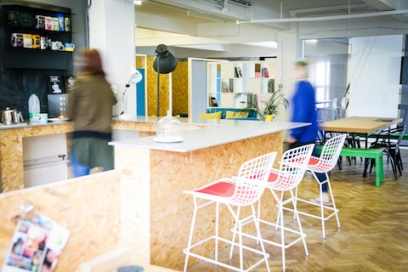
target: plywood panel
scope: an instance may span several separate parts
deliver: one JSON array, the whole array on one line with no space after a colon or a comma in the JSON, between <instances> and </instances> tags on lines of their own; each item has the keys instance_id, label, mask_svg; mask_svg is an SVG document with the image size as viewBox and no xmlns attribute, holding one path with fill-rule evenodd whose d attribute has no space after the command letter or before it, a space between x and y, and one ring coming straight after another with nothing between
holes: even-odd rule
<instances>
[{"instance_id":1,"label":"plywood panel","mask_svg":"<svg viewBox=\"0 0 408 272\"><path fill-rule=\"evenodd\" d=\"M176 70L172 74L172 83L173 87L172 92L172 97L173 115L177 115L182 112L187 114L188 110L188 62L184 61L185 62L178 62Z\"/></svg>"},{"instance_id":2,"label":"plywood panel","mask_svg":"<svg viewBox=\"0 0 408 272\"><path fill-rule=\"evenodd\" d=\"M54 220L71 231L71 235L56 268L55 272L78 271L79 264L116 248L119 242L120 230L120 216L121 212L120 203L120 180L118 171L110 171L68 181L55 183L51 185L35 187L14 192L0 194L0 264L3 264L6 253L11 241L15 226L12 218L20 213L19 207L25 201L30 201L38 211Z\"/></svg>"},{"instance_id":3,"label":"plywood panel","mask_svg":"<svg viewBox=\"0 0 408 272\"><path fill-rule=\"evenodd\" d=\"M183 194L183 190L190 190L194 189L223 177L236 175L241 163L267 152L278 151L278 160L282 154L282 132L186 153L171 152L118 146L115 147L115 168L122 174L122 182L128 185L122 198L128 200L129 205L137 216L133 217L128 216L124 222L127 232L123 239L131 241L131 254L144 254L141 256L149 257L152 264L178 270L182 269L185 255L181 251L186 247L193 210L193 202L190 196ZM198 223L199 228L196 233L197 237L204 237L214 231L214 206L200 212ZM226 209L221 209L222 222L220 227L222 235L229 237L233 221ZM263 218L275 218L271 194L266 194L263 203L269 203L262 208ZM213 253L213 249L206 247L202 252L210 257ZM140 231L149 228L149 232L140 237ZM190 265L194 264L196 260L191 260ZM150 248L149 252L143 249ZM248 213L247 208L243 213Z\"/></svg>"},{"instance_id":4,"label":"plywood panel","mask_svg":"<svg viewBox=\"0 0 408 272\"><path fill-rule=\"evenodd\" d=\"M3 192L7 192L24 188L23 150L23 138L35 136L52 135L62 133L67 133L67 154L69 154L70 148L70 132L72 132L72 123L62 123L58 124L53 124L38 126L28 126L16 128L4 129L0 129L0 176L1 188ZM113 129L138 131L141 137L154 135L156 131L156 123L121 121L113 121L112 125ZM189 130L202 128L206 125L183 125L183 130Z\"/></svg>"}]
</instances>

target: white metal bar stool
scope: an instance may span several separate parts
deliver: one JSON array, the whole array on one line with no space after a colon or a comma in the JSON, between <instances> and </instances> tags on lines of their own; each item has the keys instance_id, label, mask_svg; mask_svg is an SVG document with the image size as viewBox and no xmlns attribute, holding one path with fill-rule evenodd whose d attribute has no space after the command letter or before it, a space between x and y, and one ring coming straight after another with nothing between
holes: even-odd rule
<instances>
[{"instance_id":1,"label":"white metal bar stool","mask_svg":"<svg viewBox=\"0 0 408 272\"><path fill-rule=\"evenodd\" d=\"M260 198L264 191L269 173L277 154L276 152L272 152L245 162L240 168L237 176L230 178L223 178L193 191L184 191L184 193L192 195L194 203L194 209L188 244L187 248L182 251L186 254L184 270L186 272L188 265L188 260L190 256L236 271L249 271L264 261L268 271L270 270L268 263L269 254L266 253L263 243L261 241L261 250L248 246L244 245L242 237L247 235L242 232L242 226L244 222L252 221L256 223L256 213L254 205ZM192 244L196 218L198 210L211 204L215 204L216 209L215 230L215 234ZM220 204L226 205L232 216L235 222L232 239L228 239L219 236L219 208ZM239 267L238 267L219 261L218 256L219 247L222 242L239 247ZM249 267L244 269L243 251L244 249L262 256L262 258ZM200 255L200 246L205 246L209 241L213 241L215 255L214 259ZM241 207L250 206L253 213L245 218L241 218L240 213ZM258 224L254 224L256 229L256 237L247 236L258 241L261 240L260 232ZM238 234L238 242L235 241L235 234ZM230 259L232 259L232 254L229 255ZM196 247L198 249L193 252Z\"/></svg>"},{"instance_id":2,"label":"white metal bar stool","mask_svg":"<svg viewBox=\"0 0 408 272\"><path fill-rule=\"evenodd\" d=\"M319 219L321 220L322 228L322 236L324 240L326 238L325 227L325 221L334 216L336 217L338 228L341 228L340 223L338 215L338 210L335 203L334 196L332 190L328 173L336 166L340 153L345 141L347 134L341 134L330 139L325 143L322 149L320 157L312 156L307 166L307 170L311 171L316 180L319 185L320 199L319 203L314 202L309 200L302 199L298 197L298 190L297 186L295 195L296 201L298 201L318 206L320 209L320 215L313 214L297 210L299 214ZM327 184L328 194L332 206L324 205L322 195L322 188L323 184ZM325 175L326 180L322 182L319 181L315 173L321 173ZM325 216L325 210L330 212Z\"/></svg>"},{"instance_id":3,"label":"white metal bar stool","mask_svg":"<svg viewBox=\"0 0 408 272\"><path fill-rule=\"evenodd\" d=\"M277 203L278 211L278 218L276 223L267 221L260 218L260 202L258 208L258 218L259 222L280 229L281 238L279 242L263 239L263 242L276 246L281 247L282 251L282 263L283 271L285 271L285 250L296 243L302 240L307 257L309 255L305 239L306 235L303 231L296 208L296 204L292 189L296 188L303 178L306 171L306 166L311 156L315 144L310 144L285 151L280 162L280 168L276 169L272 168L267 184L267 188L269 188ZM284 226L283 209L286 203L292 203L294 215L298 224L298 230ZM285 233L295 234L297 238L287 242L285 240ZM284 200L284 191L289 191L291 195L289 199Z\"/></svg>"}]
</instances>

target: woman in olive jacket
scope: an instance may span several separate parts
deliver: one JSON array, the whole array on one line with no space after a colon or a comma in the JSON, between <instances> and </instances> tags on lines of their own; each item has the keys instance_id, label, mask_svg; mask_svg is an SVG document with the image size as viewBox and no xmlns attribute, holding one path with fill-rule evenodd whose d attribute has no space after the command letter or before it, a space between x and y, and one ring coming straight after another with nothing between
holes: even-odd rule
<instances>
[{"instance_id":1,"label":"woman in olive jacket","mask_svg":"<svg viewBox=\"0 0 408 272\"><path fill-rule=\"evenodd\" d=\"M67 111L67 117L73 121L73 126L74 130L72 136L70 157L71 163L71 167L74 177L89 175L91 168L100 167L104 170L109 170L113 169L113 147L107 144L111 139L112 127L111 129L112 111L112 107L116 101L110 86L105 77L99 52L95 49L83 49L75 59L74 63L77 73L72 90L69 95Z\"/></svg>"}]
</instances>

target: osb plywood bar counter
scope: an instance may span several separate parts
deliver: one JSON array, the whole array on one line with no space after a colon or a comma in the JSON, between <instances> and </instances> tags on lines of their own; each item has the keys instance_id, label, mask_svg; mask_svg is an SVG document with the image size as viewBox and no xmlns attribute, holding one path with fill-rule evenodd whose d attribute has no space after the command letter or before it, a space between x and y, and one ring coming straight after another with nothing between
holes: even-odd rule
<instances>
[{"instance_id":1,"label":"osb plywood bar counter","mask_svg":"<svg viewBox=\"0 0 408 272\"><path fill-rule=\"evenodd\" d=\"M46 124L32 123L25 123L14 125L4 126L0 126L0 192L7 192L17 190L24 188L24 176L23 153L23 139L27 137L33 137L73 132L72 131L72 122L67 122L53 123L51 122ZM157 118L145 117L140 117L130 120L122 120L115 118L112 125L114 130L121 130L138 131L141 137L151 135L155 133ZM205 124L201 124L187 124L182 128L186 130L201 128L205 126Z\"/></svg>"},{"instance_id":2,"label":"osb plywood bar counter","mask_svg":"<svg viewBox=\"0 0 408 272\"><path fill-rule=\"evenodd\" d=\"M70 180L29 188L23 188L23 176L18 176L15 172L23 172L22 157L22 138L27 137L69 132L73 130L70 123L6 128L0 130L1 154L2 163L1 167L3 184L11 191L0 195L0 263L3 263L6 252L10 244L15 226L11 218L19 213L19 206L25 201L31 202L38 210L61 224L71 231L71 236L58 263L56 272L79 271L80 264L120 247L131 247L132 260L143 260L155 265L181 270L185 259L182 250L187 244L188 233L192 214L192 199L181 192L186 189L193 189L225 176L235 175L240 165L248 159L273 151L282 154L282 131L306 124L281 123L276 122L197 120L182 120L184 141L176 144L163 144L154 142L152 136L113 142L115 149L115 170ZM121 130L137 130L148 135L154 133L156 120L148 118L143 120L138 119L126 121L114 121L113 128ZM213 230L213 208L200 214L200 231L204 234ZM231 228L233 221L224 212L222 228L226 235ZM270 199L270 205L266 205L262 212L270 218L274 218L274 204ZM13 175L17 183L9 182L8 175ZM266 194L263 203L268 203L271 194ZM205 250L211 255L211 248ZM14 160L9 165L7 160ZM19 161L14 158L19 155Z\"/></svg>"},{"instance_id":3,"label":"osb plywood bar counter","mask_svg":"<svg viewBox=\"0 0 408 272\"><path fill-rule=\"evenodd\" d=\"M184 141L177 143L157 143L150 137L113 142L115 149L115 170L120 172L121 177L122 193L121 240L129 242L132 253L149 260L153 264L179 270L183 269L184 257L182 250L186 247L191 219L193 212L193 203L191 197L182 194L183 190L194 189L223 177L236 175L241 164L250 159L277 150L279 159L282 154L283 143L282 136L284 130L306 125L282 122L237 121L222 120L213 123L206 128L184 132ZM203 209L197 222L198 230L204 237L213 232L214 222L214 207L209 206L207 210ZM221 210L221 216L220 229L221 235L228 236L233 225L233 221L225 210ZM271 219L275 218L274 204L270 194L264 194L265 198L262 203L271 203L263 208L264 217ZM213 247L202 249L210 256L213 252ZM196 260L192 260L189 264L194 265Z\"/></svg>"}]
</instances>

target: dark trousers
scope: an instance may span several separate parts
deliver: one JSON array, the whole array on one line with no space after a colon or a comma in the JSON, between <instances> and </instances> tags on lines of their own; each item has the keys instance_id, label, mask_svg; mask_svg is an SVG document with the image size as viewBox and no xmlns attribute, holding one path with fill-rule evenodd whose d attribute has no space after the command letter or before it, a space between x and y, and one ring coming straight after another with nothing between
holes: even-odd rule
<instances>
[{"instance_id":1,"label":"dark trousers","mask_svg":"<svg viewBox=\"0 0 408 272\"><path fill-rule=\"evenodd\" d=\"M297 148L298 147L311 144L315 144L315 142L296 142L289 145L289 149ZM315 174L317 178L320 183L326 180L326 173L315 173ZM323 183L322 186L322 192L326 193L328 192L327 183ZM320 157L319 156L316 151L316 145L314 149L313 148L312 156L316 157Z\"/></svg>"}]
</instances>

